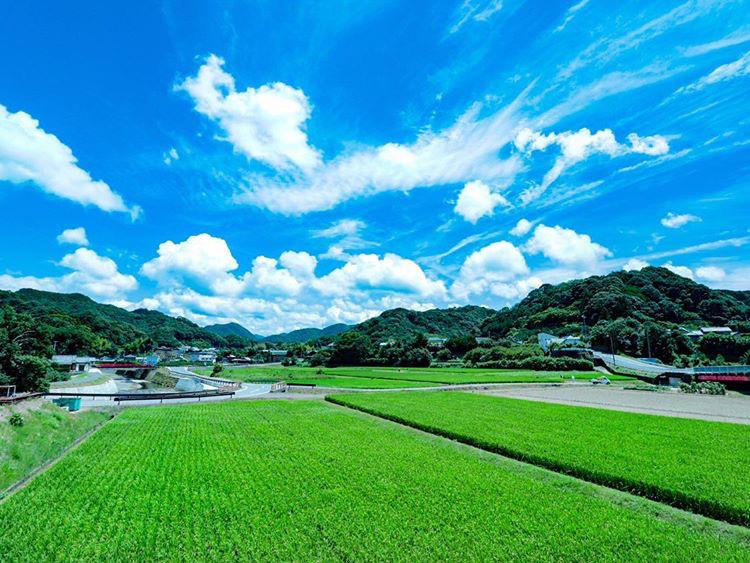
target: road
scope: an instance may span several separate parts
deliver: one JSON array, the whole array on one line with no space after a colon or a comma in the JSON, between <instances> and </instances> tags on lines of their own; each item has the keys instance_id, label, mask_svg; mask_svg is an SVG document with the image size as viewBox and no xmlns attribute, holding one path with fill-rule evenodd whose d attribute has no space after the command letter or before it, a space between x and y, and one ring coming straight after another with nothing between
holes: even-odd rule
<instances>
[{"instance_id":1,"label":"road","mask_svg":"<svg viewBox=\"0 0 750 563\"><path fill-rule=\"evenodd\" d=\"M595 357L599 358L609 365L651 374L658 375L668 372L673 373L692 374L692 368L678 368L663 364L649 362L621 355L598 352L594 351L593 353Z\"/></svg>"}]
</instances>

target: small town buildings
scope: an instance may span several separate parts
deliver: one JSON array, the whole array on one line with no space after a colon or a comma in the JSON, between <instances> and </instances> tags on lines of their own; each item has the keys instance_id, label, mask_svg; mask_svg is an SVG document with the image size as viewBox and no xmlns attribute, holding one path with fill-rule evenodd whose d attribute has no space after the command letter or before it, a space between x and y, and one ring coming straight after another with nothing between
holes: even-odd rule
<instances>
[{"instance_id":1,"label":"small town buildings","mask_svg":"<svg viewBox=\"0 0 750 563\"><path fill-rule=\"evenodd\" d=\"M59 369L74 372L84 372L89 371L93 365L99 361L97 358L85 356L69 355L53 355L51 359L52 363Z\"/></svg>"},{"instance_id":2,"label":"small town buildings","mask_svg":"<svg viewBox=\"0 0 750 563\"><path fill-rule=\"evenodd\" d=\"M433 349L440 349L444 347L446 342L447 342L447 338L439 337L428 337L427 340L428 348Z\"/></svg>"},{"instance_id":3,"label":"small town buildings","mask_svg":"<svg viewBox=\"0 0 750 563\"><path fill-rule=\"evenodd\" d=\"M540 347L546 354L552 346L561 347L574 348L583 346L583 340L579 337L570 335L563 337L559 337L546 333L539 333L537 337L538 343Z\"/></svg>"},{"instance_id":4,"label":"small town buildings","mask_svg":"<svg viewBox=\"0 0 750 563\"><path fill-rule=\"evenodd\" d=\"M723 326L724 327L710 326L708 327L703 327L694 330L690 330L683 327L679 327L685 332L685 336L694 340L698 340L709 334L715 334L731 336L736 333L729 327Z\"/></svg>"}]
</instances>

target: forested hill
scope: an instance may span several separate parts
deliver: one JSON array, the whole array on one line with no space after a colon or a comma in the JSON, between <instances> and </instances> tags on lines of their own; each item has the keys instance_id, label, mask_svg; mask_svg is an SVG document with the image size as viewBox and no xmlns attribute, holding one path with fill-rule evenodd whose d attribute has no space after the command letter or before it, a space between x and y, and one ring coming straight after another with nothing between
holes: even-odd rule
<instances>
[{"instance_id":1,"label":"forested hill","mask_svg":"<svg viewBox=\"0 0 750 563\"><path fill-rule=\"evenodd\" d=\"M271 343L300 343L325 337L333 337L349 329L350 325L340 323L321 328L305 328L268 336L261 340Z\"/></svg>"},{"instance_id":2,"label":"forested hill","mask_svg":"<svg viewBox=\"0 0 750 563\"><path fill-rule=\"evenodd\" d=\"M53 343L57 341L57 352L103 355L123 350L130 352L140 352L149 350L155 345L177 346L181 344L200 346L222 346L226 344L225 338L206 330L185 318L175 318L156 311L140 309L131 312L112 305L100 304L81 294L66 294L47 292L30 289L22 289L15 292L0 291L0 307L8 305L19 313L28 313L33 317L38 338L51 348Z\"/></svg>"},{"instance_id":3,"label":"forested hill","mask_svg":"<svg viewBox=\"0 0 750 563\"><path fill-rule=\"evenodd\" d=\"M713 325L726 325L743 332L750 332L750 292L714 290L662 268L649 267L639 271L619 271L603 276L596 276L555 285L545 285L533 291L523 300L511 308L500 311L482 324L482 334L495 337L516 336L522 339L541 330L558 334L580 334L584 320L588 328L602 327L617 319L625 319L633 329L651 322L666 326L680 325L690 327Z\"/></svg>"},{"instance_id":4,"label":"forested hill","mask_svg":"<svg viewBox=\"0 0 750 563\"><path fill-rule=\"evenodd\" d=\"M355 326L349 330L368 335L374 341L384 341L390 339L404 339L420 333L430 336L437 336L446 337L471 334L479 335L481 326L483 322L494 315L496 311L488 308L476 306L466 306L446 309L435 309L424 311L415 311L399 308L386 311L380 315Z\"/></svg>"},{"instance_id":5,"label":"forested hill","mask_svg":"<svg viewBox=\"0 0 750 563\"><path fill-rule=\"evenodd\" d=\"M230 323L208 325L204 327L204 329L220 336L226 337L232 335L254 341L262 341L265 337L253 333L243 326L235 322L228 322Z\"/></svg>"}]
</instances>

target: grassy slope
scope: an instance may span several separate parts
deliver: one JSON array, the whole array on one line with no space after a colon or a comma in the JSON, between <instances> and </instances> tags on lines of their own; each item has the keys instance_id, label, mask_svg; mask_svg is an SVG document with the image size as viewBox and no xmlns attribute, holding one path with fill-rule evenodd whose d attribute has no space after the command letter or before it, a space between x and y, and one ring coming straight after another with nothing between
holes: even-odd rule
<instances>
[{"instance_id":1,"label":"grassy slope","mask_svg":"<svg viewBox=\"0 0 750 563\"><path fill-rule=\"evenodd\" d=\"M7 420L0 420L0 491L26 476L35 468L58 455L69 445L89 430L110 417L108 413L96 411L87 411L71 414L49 403L43 403L39 409L23 413L24 423L23 427L11 427Z\"/></svg>"},{"instance_id":2,"label":"grassy slope","mask_svg":"<svg viewBox=\"0 0 750 563\"><path fill-rule=\"evenodd\" d=\"M134 560L177 559L190 555L193 560L465 560L469 559L568 560L740 559L747 555L750 538L744 531L680 515L642 500L603 490L594 486L416 432L407 428L317 401L283 402L273 401L129 409L44 474L0 506L0 551L9 560L90 559L97 560L127 557Z\"/></svg>"},{"instance_id":3,"label":"grassy slope","mask_svg":"<svg viewBox=\"0 0 750 563\"><path fill-rule=\"evenodd\" d=\"M489 450L582 477L600 483L635 492L697 512L746 525L750 525L750 473L746 462L750 457L750 426L693 420L526 401L464 393L426 393L422 392L380 395L334 395L332 400Z\"/></svg>"},{"instance_id":4,"label":"grassy slope","mask_svg":"<svg viewBox=\"0 0 750 563\"><path fill-rule=\"evenodd\" d=\"M510 383L561 382L574 377L579 380L588 380L601 376L599 372L552 372L525 370L498 370L467 368L408 368L386 367L347 367L337 368L263 367L231 368L224 371L223 376L247 382L269 380L267 379L282 380L293 383L294 379L325 376L338 376L431 383L436 385L445 384L492 383ZM633 378L611 375L610 380L630 380ZM210 374L210 370L196 370L200 373Z\"/></svg>"}]
</instances>

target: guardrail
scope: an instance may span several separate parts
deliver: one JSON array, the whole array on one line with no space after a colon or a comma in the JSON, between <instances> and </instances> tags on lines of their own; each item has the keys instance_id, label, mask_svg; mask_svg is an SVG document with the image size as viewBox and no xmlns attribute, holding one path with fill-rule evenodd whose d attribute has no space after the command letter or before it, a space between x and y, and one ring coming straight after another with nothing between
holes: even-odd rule
<instances>
[{"instance_id":1,"label":"guardrail","mask_svg":"<svg viewBox=\"0 0 750 563\"><path fill-rule=\"evenodd\" d=\"M38 392L34 393L23 393L17 394L7 397L0 397L0 405L7 404L11 404L25 400L43 396L45 394Z\"/></svg>"},{"instance_id":2,"label":"guardrail","mask_svg":"<svg viewBox=\"0 0 750 563\"><path fill-rule=\"evenodd\" d=\"M745 365L741 366L716 366L696 367L692 369L696 375L703 374L750 374L750 365Z\"/></svg>"},{"instance_id":3,"label":"guardrail","mask_svg":"<svg viewBox=\"0 0 750 563\"><path fill-rule=\"evenodd\" d=\"M220 392L204 391L202 392L174 393L160 393L148 394L144 393L138 394L121 394L113 398L115 402L155 400L159 399L161 403L165 400L196 398L200 401L201 398L225 396L232 396L236 393L232 391Z\"/></svg>"},{"instance_id":4,"label":"guardrail","mask_svg":"<svg viewBox=\"0 0 750 563\"><path fill-rule=\"evenodd\" d=\"M182 392L154 393L123 393L107 394L85 393L53 392L42 393L47 396L72 397L105 398L112 399L117 402L122 401L147 400L166 400L190 398L199 398L221 396L232 396L236 393L233 391L204 391Z\"/></svg>"}]
</instances>

